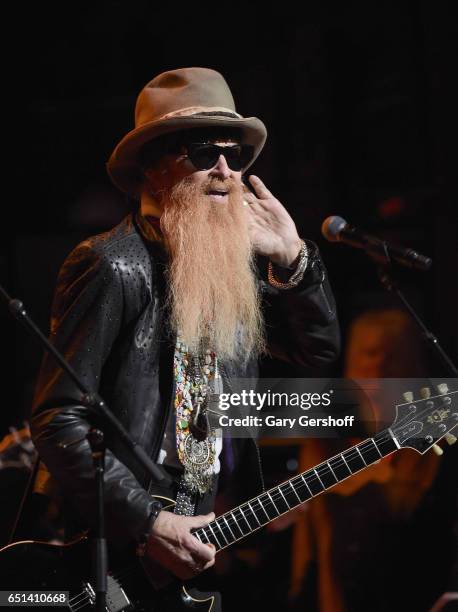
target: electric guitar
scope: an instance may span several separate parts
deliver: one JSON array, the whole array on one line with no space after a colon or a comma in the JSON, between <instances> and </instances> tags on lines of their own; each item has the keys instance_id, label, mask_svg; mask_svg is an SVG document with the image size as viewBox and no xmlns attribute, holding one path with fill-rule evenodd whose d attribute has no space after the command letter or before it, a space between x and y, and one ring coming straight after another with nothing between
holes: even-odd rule
<instances>
[{"instance_id":1,"label":"electric guitar","mask_svg":"<svg viewBox=\"0 0 458 612\"><path fill-rule=\"evenodd\" d=\"M429 388L422 389L422 399L414 400L412 393L404 393L405 403L396 406L396 417L391 427L248 501L218 517L207 526L193 530L194 536L203 543L212 543L219 552L301 504L311 499L381 459L403 448L411 448L423 454L433 447L440 452L437 442L444 438L451 444L457 440L450 432L458 426L458 408L454 402L457 391L449 392L446 384L439 384L437 395L432 396ZM94 587L91 583L89 539L85 537L63 546L31 541L16 542L0 550L0 589L11 591L69 591L69 597L66 607L73 612L94 609L95 597ZM131 566L125 564L126 554L122 555L124 563L118 563L115 555L110 555L111 566L109 571L106 609L110 612L120 612L126 610L153 612L174 612L194 610L210 612L217 607L217 595L201 593L194 588L192 581L183 584L174 579L165 588L157 589L155 580L151 573L133 553ZM166 508L173 509L174 501L169 499Z\"/></svg>"}]
</instances>

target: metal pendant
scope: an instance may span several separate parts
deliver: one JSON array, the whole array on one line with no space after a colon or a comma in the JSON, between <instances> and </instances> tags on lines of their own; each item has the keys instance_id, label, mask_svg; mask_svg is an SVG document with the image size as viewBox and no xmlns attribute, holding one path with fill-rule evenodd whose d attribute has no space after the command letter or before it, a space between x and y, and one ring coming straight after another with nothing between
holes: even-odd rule
<instances>
[{"instance_id":1,"label":"metal pendant","mask_svg":"<svg viewBox=\"0 0 458 612\"><path fill-rule=\"evenodd\" d=\"M184 481L188 489L192 492L206 493L211 487L213 479L214 450L212 442L207 438L200 441L195 438L192 434L188 434L184 440L182 461L184 468Z\"/></svg>"}]
</instances>

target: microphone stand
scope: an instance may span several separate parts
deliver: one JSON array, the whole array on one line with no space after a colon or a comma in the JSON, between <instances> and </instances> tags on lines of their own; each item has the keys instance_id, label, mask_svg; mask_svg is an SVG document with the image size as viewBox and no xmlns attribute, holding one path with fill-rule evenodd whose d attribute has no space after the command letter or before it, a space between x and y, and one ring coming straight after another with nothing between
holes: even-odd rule
<instances>
[{"instance_id":1,"label":"microphone stand","mask_svg":"<svg viewBox=\"0 0 458 612\"><path fill-rule=\"evenodd\" d=\"M372 255L367 251L368 255L377 263L379 280L385 289L396 294L417 325L420 329L423 337L427 344L432 347L433 351L437 356L450 376L454 378L458 377L458 370L451 359L440 344L437 338L425 325L398 286L392 275L392 261L389 254L389 249L387 243L382 243L383 254Z\"/></svg>"},{"instance_id":2,"label":"microphone stand","mask_svg":"<svg viewBox=\"0 0 458 612\"><path fill-rule=\"evenodd\" d=\"M13 299L0 284L0 297L6 302L13 317L25 326L39 341L44 349L52 355L61 367L74 382L83 394L81 403L85 406L95 409L102 418L106 428L110 427L114 429L134 457L151 477L159 481L165 480L165 476L151 460L145 451L132 439L127 431L109 409L100 395L87 387L70 364L65 359L62 355L49 341L28 315L20 299ZM105 534L104 507L104 463L105 453L104 436L101 430L92 428L85 437L72 442L71 445L87 439L91 447L96 479L96 524L94 542L94 559L93 563L94 581L96 593L96 611L101 612L106 611L107 573L107 554Z\"/></svg>"},{"instance_id":3,"label":"microphone stand","mask_svg":"<svg viewBox=\"0 0 458 612\"><path fill-rule=\"evenodd\" d=\"M92 564L95 569L94 574L94 582L96 597L95 606L96 612L104 612L106 609L107 577L108 563L105 533L104 500L104 485L105 453L104 434L98 429L92 427L86 436L91 447L95 471L95 481L97 493L96 502L96 527L93 539L93 555Z\"/></svg>"}]
</instances>

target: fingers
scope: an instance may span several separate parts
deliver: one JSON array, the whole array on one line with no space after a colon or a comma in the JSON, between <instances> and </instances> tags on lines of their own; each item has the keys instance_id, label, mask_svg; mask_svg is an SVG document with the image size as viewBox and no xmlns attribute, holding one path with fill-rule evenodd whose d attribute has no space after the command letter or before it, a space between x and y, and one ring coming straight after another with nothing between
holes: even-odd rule
<instances>
[{"instance_id":1,"label":"fingers","mask_svg":"<svg viewBox=\"0 0 458 612\"><path fill-rule=\"evenodd\" d=\"M267 188L260 178L255 175L250 175L249 180L252 186L254 187L257 197L261 199L268 199L274 197L270 191Z\"/></svg>"},{"instance_id":2,"label":"fingers","mask_svg":"<svg viewBox=\"0 0 458 612\"><path fill-rule=\"evenodd\" d=\"M204 566L203 570L206 570L213 566L214 566L215 562L215 558L214 557L211 561L207 562L208 563Z\"/></svg>"},{"instance_id":3,"label":"fingers","mask_svg":"<svg viewBox=\"0 0 458 612\"><path fill-rule=\"evenodd\" d=\"M249 210L252 215L258 218L267 219L271 217L271 213L266 207L262 205L260 201L252 199L254 200L249 201Z\"/></svg>"},{"instance_id":4,"label":"fingers","mask_svg":"<svg viewBox=\"0 0 458 612\"><path fill-rule=\"evenodd\" d=\"M185 579L189 579L212 567L216 563L214 558L209 561L203 564L198 562L191 561L186 568L183 568L180 572L180 578Z\"/></svg>"},{"instance_id":5,"label":"fingers","mask_svg":"<svg viewBox=\"0 0 458 612\"><path fill-rule=\"evenodd\" d=\"M192 517L176 515L169 512L161 512L154 525L152 533L148 541L147 555L182 579L190 578L212 566L215 560L216 548L212 545L204 544L191 533L191 529L195 529L206 525L215 519L214 513ZM157 525L157 531L153 530Z\"/></svg>"},{"instance_id":6,"label":"fingers","mask_svg":"<svg viewBox=\"0 0 458 612\"><path fill-rule=\"evenodd\" d=\"M215 519L215 514L212 512L206 515L199 515L192 517L188 517L188 521L190 528L196 528L205 526L211 522Z\"/></svg>"},{"instance_id":7,"label":"fingers","mask_svg":"<svg viewBox=\"0 0 458 612\"><path fill-rule=\"evenodd\" d=\"M215 560L216 550L215 546L211 544L205 544L196 551L191 552L191 556L194 563L204 569L213 565Z\"/></svg>"},{"instance_id":8,"label":"fingers","mask_svg":"<svg viewBox=\"0 0 458 612\"><path fill-rule=\"evenodd\" d=\"M193 559L201 563L206 563L211 562L214 558L216 550L213 545L204 544L189 532L189 537L186 537L186 546L192 555ZM194 529L200 527L206 526L215 519L215 513L210 513L206 515L200 515L193 517L188 517L187 520L189 527Z\"/></svg>"},{"instance_id":9,"label":"fingers","mask_svg":"<svg viewBox=\"0 0 458 612\"><path fill-rule=\"evenodd\" d=\"M189 553L195 561L206 563L207 562L214 558L216 550L214 546L210 547L207 545L202 543L191 535L189 539L187 537L184 543L185 548L189 551Z\"/></svg>"}]
</instances>

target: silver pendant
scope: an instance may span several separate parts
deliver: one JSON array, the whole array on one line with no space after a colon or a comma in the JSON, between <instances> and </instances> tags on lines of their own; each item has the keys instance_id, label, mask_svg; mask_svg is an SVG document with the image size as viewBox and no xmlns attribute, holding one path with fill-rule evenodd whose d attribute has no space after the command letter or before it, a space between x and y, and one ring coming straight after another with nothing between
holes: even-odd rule
<instances>
[{"instance_id":1,"label":"silver pendant","mask_svg":"<svg viewBox=\"0 0 458 612\"><path fill-rule=\"evenodd\" d=\"M192 434L188 434L184 441L183 450L184 481L189 490L194 493L198 492L202 494L206 493L211 487L213 479L214 450L212 442L208 438L201 441L195 439Z\"/></svg>"}]
</instances>

